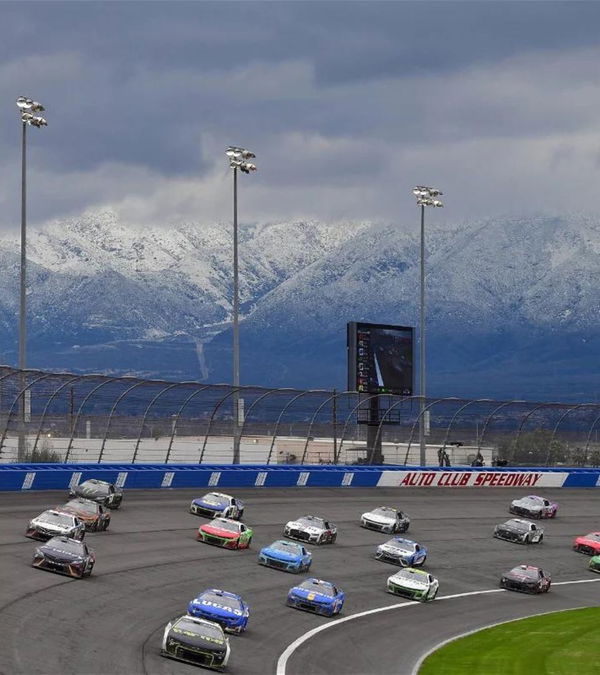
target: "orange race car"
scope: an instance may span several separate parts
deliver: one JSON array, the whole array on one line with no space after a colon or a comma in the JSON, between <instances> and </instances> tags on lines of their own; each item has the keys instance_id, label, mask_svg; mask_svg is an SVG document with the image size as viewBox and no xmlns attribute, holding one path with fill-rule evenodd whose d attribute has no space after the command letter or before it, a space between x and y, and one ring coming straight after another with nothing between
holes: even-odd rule
<instances>
[{"instance_id":1,"label":"orange race car","mask_svg":"<svg viewBox=\"0 0 600 675\"><path fill-rule=\"evenodd\" d=\"M62 505L57 507L57 510L73 514L77 516L85 525L86 531L103 531L107 529L110 523L111 516L106 507L91 500L80 498L75 498Z\"/></svg>"}]
</instances>

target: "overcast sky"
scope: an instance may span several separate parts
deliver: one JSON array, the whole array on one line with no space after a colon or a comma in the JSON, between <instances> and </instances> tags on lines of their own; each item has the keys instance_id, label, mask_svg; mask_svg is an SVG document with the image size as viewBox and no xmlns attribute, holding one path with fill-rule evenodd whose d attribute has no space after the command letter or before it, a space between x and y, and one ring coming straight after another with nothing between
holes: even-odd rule
<instances>
[{"instance_id":1,"label":"overcast sky","mask_svg":"<svg viewBox=\"0 0 600 675\"><path fill-rule=\"evenodd\" d=\"M113 208L125 224L228 221L231 213L231 180L223 154L228 143L243 145L257 153L258 173L240 176L240 218L246 222L314 218L323 220L362 219L410 223L417 215L410 189L416 183L430 184L445 191L445 212L436 211L435 219L455 222L504 213L596 211L600 168L600 3L592 2L170 2L2 2L0 10L0 229L16 233L19 221L20 125L14 100L21 94L44 103L49 127L28 130L29 220L32 225L97 209Z\"/></svg>"}]
</instances>

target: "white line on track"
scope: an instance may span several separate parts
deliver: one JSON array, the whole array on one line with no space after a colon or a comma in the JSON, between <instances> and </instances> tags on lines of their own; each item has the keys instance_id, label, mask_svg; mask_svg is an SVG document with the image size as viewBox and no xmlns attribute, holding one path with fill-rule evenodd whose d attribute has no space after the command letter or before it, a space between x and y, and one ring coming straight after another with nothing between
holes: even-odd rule
<instances>
[{"instance_id":1,"label":"white line on track","mask_svg":"<svg viewBox=\"0 0 600 675\"><path fill-rule=\"evenodd\" d=\"M346 622L373 614L382 612L422 604L417 601L408 601L388 606L368 610L337 619L312 629L299 637L286 648L277 661L276 675L285 675L288 660L298 648L305 642L314 636L328 629ZM448 600L494 593L505 593L505 589L497 588L449 595L436 598L435 602L443 600ZM589 583L600 582L600 578L591 579L557 582L553 582L551 586L556 586Z\"/></svg>"}]
</instances>

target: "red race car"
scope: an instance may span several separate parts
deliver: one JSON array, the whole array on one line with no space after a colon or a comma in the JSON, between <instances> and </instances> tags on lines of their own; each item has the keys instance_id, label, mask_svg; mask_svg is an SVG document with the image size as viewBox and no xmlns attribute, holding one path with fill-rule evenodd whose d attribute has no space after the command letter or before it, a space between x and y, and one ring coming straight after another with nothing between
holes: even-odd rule
<instances>
[{"instance_id":1,"label":"red race car","mask_svg":"<svg viewBox=\"0 0 600 675\"><path fill-rule=\"evenodd\" d=\"M203 525L198 529L197 540L207 543L231 549L249 548L252 538L253 530L243 523L227 518L218 517L208 523Z\"/></svg>"},{"instance_id":2,"label":"red race car","mask_svg":"<svg viewBox=\"0 0 600 675\"><path fill-rule=\"evenodd\" d=\"M586 535L578 537L574 540L573 546L573 550L592 556L600 554L600 532L592 532Z\"/></svg>"}]
</instances>

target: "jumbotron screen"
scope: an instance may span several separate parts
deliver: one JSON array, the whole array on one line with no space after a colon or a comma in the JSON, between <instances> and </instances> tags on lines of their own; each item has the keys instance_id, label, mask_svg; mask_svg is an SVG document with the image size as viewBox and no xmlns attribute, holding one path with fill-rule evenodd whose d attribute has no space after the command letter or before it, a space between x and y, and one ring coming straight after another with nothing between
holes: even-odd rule
<instances>
[{"instance_id":1,"label":"jumbotron screen","mask_svg":"<svg viewBox=\"0 0 600 675\"><path fill-rule=\"evenodd\" d=\"M414 388L413 373L413 351L414 329L411 327L353 322L348 322L348 390L374 394L397 394L411 396Z\"/></svg>"}]
</instances>

